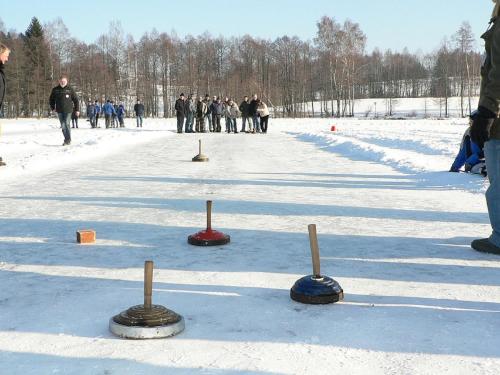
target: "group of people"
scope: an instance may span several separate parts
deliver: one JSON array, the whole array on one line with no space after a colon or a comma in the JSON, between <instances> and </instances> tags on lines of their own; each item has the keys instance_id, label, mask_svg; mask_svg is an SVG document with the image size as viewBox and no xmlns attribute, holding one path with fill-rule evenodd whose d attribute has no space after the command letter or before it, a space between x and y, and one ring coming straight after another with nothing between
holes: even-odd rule
<instances>
[{"instance_id":1,"label":"group of people","mask_svg":"<svg viewBox=\"0 0 500 375\"><path fill-rule=\"evenodd\" d=\"M260 100L257 95L254 94L251 101L247 95L239 105L234 101L227 97L222 101L220 97L213 96L211 100L208 94L204 97L200 96L195 101L193 93L187 97L182 92L175 104L175 108L177 120L177 133L214 132L221 132L222 128L221 121L225 118L225 132L230 133L267 133L270 113L266 103ZM237 117L242 119L241 128L238 132Z\"/></svg>"},{"instance_id":2,"label":"group of people","mask_svg":"<svg viewBox=\"0 0 500 375\"><path fill-rule=\"evenodd\" d=\"M59 85L53 88L49 100L50 110L57 113L61 126L64 137L63 147L71 144L71 128L78 128L78 119L80 115L79 104L79 99L74 89L68 85L68 76L64 74L59 77ZM89 100L86 107L86 116L92 128L97 128L98 124L99 118L103 116L105 120L105 127L110 128L125 127L124 122L126 111L123 104L116 105L112 100L108 99L102 106L97 99L93 102ZM145 109L140 100L134 105L134 111L136 116L137 126L142 128Z\"/></svg>"},{"instance_id":3,"label":"group of people","mask_svg":"<svg viewBox=\"0 0 500 375\"><path fill-rule=\"evenodd\" d=\"M108 99L102 106L97 99L93 104L90 99L87 104L86 111L87 119L90 123L92 128L97 128L100 116L104 116L106 128L112 128L125 127L124 120L126 113L124 105L120 103L119 105L115 104L114 101ZM134 105L134 111L137 123L137 127L142 127L145 109L144 106L138 98L136 105Z\"/></svg>"}]
</instances>

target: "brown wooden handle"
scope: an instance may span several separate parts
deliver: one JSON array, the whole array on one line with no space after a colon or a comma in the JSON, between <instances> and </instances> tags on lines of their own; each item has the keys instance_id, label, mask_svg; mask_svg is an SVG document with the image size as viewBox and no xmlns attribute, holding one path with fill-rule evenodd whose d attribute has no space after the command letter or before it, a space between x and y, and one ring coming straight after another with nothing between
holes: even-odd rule
<instances>
[{"instance_id":1,"label":"brown wooden handle","mask_svg":"<svg viewBox=\"0 0 500 375\"><path fill-rule=\"evenodd\" d=\"M310 243L311 252L313 267L313 275L318 278L321 277L320 266L320 259L318 242L317 238L316 225L311 223L308 227Z\"/></svg>"},{"instance_id":2,"label":"brown wooden handle","mask_svg":"<svg viewBox=\"0 0 500 375\"><path fill-rule=\"evenodd\" d=\"M144 273L144 307L147 309L151 309L152 305L152 289L153 267L153 261L147 261L145 262Z\"/></svg>"},{"instance_id":3,"label":"brown wooden handle","mask_svg":"<svg viewBox=\"0 0 500 375\"><path fill-rule=\"evenodd\" d=\"M212 202L213 201L209 200L207 202L207 230L210 230L211 228L211 218L212 206Z\"/></svg>"}]
</instances>

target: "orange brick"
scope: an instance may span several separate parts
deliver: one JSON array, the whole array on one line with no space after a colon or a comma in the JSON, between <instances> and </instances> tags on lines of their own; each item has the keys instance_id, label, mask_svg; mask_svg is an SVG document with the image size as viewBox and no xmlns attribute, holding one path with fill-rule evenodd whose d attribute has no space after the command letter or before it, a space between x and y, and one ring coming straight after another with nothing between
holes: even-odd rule
<instances>
[{"instance_id":1,"label":"orange brick","mask_svg":"<svg viewBox=\"0 0 500 375\"><path fill-rule=\"evenodd\" d=\"M77 242L81 244L95 243L96 239L96 232L92 230L80 230L76 232L77 236Z\"/></svg>"}]
</instances>

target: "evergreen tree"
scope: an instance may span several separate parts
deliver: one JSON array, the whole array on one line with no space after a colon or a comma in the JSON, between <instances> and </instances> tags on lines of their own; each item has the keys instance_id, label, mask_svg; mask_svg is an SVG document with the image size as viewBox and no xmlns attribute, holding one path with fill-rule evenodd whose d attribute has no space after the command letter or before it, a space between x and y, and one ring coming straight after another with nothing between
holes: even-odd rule
<instances>
[{"instance_id":1,"label":"evergreen tree","mask_svg":"<svg viewBox=\"0 0 500 375\"><path fill-rule=\"evenodd\" d=\"M23 37L22 35L26 57L25 64L23 68L23 72L27 78L23 83L23 112L28 116L36 115L39 117L46 111L51 81L50 80L50 61L48 51L48 47L46 42L43 28L38 19L34 16Z\"/></svg>"}]
</instances>

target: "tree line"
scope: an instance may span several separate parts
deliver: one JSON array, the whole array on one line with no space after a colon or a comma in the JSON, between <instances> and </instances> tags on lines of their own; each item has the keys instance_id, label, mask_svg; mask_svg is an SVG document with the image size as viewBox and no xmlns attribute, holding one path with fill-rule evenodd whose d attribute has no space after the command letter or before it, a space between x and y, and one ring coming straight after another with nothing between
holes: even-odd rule
<instances>
[{"instance_id":1,"label":"tree line","mask_svg":"<svg viewBox=\"0 0 500 375\"><path fill-rule=\"evenodd\" d=\"M393 98L434 97L443 106L443 117L448 115L448 98L456 96L460 97L461 113L465 117L473 107L472 99L479 91L481 54L475 48L474 37L469 24L465 21L449 40L444 40L436 51L427 54L411 53L406 49L400 52L375 50L369 54L365 51L367 38L360 25L348 20L342 23L326 16L317 22L316 37L311 41L304 41L296 37L283 36L272 40L256 38L249 35L241 37L215 37L208 33L181 38L174 33L147 32L138 41L125 33L120 23L111 22L107 33L102 35L93 43L88 44L70 36L69 30L60 18L43 26L35 16L24 32L6 31L0 19L0 41L9 46L13 52L5 70L8 77L8 90L3 112L6 117L42 117L47 115L47 98L60 73L67 73L83 104L89 99L103 101L109 98L122 103L130 110L138 97L143 101L147 116L170 117L174 114L174 104L179 92L226 96L239 99L246 95L256 94L268 103L275 116L293 117L312 116L354 116L356 99L369 98L387 98L390 104ZM389 104L387 116L393 114Z\"/></svg>"}]
</instances>

